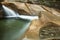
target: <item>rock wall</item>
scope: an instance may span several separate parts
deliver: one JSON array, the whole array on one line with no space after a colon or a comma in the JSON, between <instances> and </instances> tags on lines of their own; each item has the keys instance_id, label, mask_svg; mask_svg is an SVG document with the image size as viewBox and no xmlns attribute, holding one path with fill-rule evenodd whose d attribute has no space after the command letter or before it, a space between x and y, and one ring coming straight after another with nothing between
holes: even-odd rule
<instances>
[{"instance_id":1,"label":"rock wall","mask_svg":"<svg viewBox=\"0 0 60 40\"><path fill-rule=\"evenodd\" d=\"M42 26L44 26L45 24L49 22L54 22L56 24L56 23L60 25L60 20L59 21L58 20L55 21L53 18L53 16L51 16L51 12L50 11L52 11L50 10L50 7L46 7L44 6L44 8L46 8L46 9L43 9L41 6L41 5L27 4L29 6L30 11L28 9L25 5L24 3L19 3L19 2L16 2L16 3L3 3L3 5L7 6L7 7L11 8L13 10L21 14L23 14L23 15L32 15L33 14L36 15L39 14L39 19L38 20L33 20L29 28L24 36L23 40L27 38L27 39L30 39L30 40L39 40L39 30L40 30L40 28L42 28ZM57 12L57 14L60 13L60 12L57 11L53 11L53 12ZM2 12L0 14L2 16ZM32 12L32 14L30 14ZM48 14L50 14L49 16ZM51 17L52 19L50 19ZM52 9L55 10L55 9ZM46 10L46 9L48 9ZM30 12L30 11L32 11ZM41 15L41 14L43 14ZM54 17L56 17L54 16ZM24 11L23 11L24 10ZM26 13L26 14L25 14ZM39 14L40 13L40 14Z\"/></svg>"}]
</instances>

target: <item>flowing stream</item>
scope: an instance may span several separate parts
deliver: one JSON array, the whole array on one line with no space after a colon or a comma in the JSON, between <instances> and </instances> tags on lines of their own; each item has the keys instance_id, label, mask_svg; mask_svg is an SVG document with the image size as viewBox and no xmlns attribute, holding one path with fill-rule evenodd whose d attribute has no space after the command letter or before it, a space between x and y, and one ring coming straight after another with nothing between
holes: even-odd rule
<instances>
[{"instance_id":1,"label":"flowing stream","mask_svg":"<svg viewBox=\"0 0 60 40\"><path fill-rule=\"evenodd\" d=\"M29 27L30 24L33 19L38 19L38 17L36 16L30 16L24 15L20 15L16 12L7 7L3 5L3 8L7 16L4 16L9 19L4 19L0 20L0 40L17 40L18 38L22 38L22 37ZM15 19L15 18L19 18L20 19ZM12 18L12 19L11 20L11 18Z\"/></svg>"}]
</instances>

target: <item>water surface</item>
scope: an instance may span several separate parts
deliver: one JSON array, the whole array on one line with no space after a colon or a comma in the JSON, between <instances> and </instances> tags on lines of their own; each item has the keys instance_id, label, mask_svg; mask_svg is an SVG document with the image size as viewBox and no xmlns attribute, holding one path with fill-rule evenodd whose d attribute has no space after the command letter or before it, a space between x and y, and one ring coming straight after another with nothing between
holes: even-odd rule
<instances>
[{"instance_id":1,"label":"water surface","mask_svg":"<svg viewBox=\"0 0 60 40\"><path fill-rule=\"evenodd\" d=\"M28 28L30 23L30 21L29 20L17 19L4 19L0 20L0 40L17 40L18 37L20 37L20 39Z\"/></svg>"}]
</instances>

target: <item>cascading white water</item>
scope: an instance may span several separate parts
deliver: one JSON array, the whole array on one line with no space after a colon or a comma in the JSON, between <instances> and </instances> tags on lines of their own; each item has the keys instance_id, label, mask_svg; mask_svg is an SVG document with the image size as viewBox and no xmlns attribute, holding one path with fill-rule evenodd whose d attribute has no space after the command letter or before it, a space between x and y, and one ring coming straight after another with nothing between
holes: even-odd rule
<instances>
[{"instance_id":1,"label":"cascading white water","mask_svg":"<svg viewBox=\"0 0 60 40\"><path fill-rule=\"evenodd\" d=\"M5 20L1 22L6 23L4 25L7 25L3 27L3 26L2 24L2 28L3 28L7 31L3 31L6 33L2 34L5 36L3 36L3 40L17 40L18 37L21 38L27 30L28 29L31 22L31 20L36 19L38 19L38 16L30 16L24 15L20 15L16 12L9 8L3 5L3 8L6 13L7 16L4 17L9 18L16 17L24 20L19 20L11 19L7 19L6 22L4 22ZM26 20L25 21L25 19L26 19Z\"/></svg>"},{"instance_id":2,"label":"cascading white water","mask_svg":"<svg viewBox=\"0 0 60 40\"><path fill-rule=\"evenodd\" d=\"M33 20L33 19L38 19L38 16L27 16L27 15L20 15L16 12L11 9L3 5L3 8L6 13L7 16L5 16L6 18L12 18L12 17L20 18L24 20L7 19L7 20L4 20L4 21L2 20L2 22L0 21L0 23L2 26L3 29L1 29L1 26L0 26L0 30L3 30L4 29L5 31L3 31L3 33L2 33L3 37L1 38L2 40L17 40L19 38L21 39L21 38L27 30L29 27L31 20ZM27 19L25 20L25 19ZM6 21L6 22L5 22ZM2 23L2 24L1 23ZM16 24L16 25L15 25ZM0 36L1 37L1 36Z\"/></svg>"},{"instance_id":3,"label":"cascading white water","mask_svg":"<svg viewBox=\"0 0 60 40\"><path fill-rule=\"evenodd\" d=\"M10 9L3 5L3 8L6 13L6 15L11 16L16 16L15 12L14 12Z\"/></svg>"},{"instance_id":4,"label":"cascading white water","mask_svg":"<svg viewBox=\"0 0 60 40\"><path fill-rule=\"evenodd\" d=\"M28 20L38 19L38 16L30 16L24 15L20 15L11 9L3 5L3 8L6 13L6 15L9 15L5 17L9 18L14 17L18 17L24 19L30 19Z\"/></svg>"}]
</instances>

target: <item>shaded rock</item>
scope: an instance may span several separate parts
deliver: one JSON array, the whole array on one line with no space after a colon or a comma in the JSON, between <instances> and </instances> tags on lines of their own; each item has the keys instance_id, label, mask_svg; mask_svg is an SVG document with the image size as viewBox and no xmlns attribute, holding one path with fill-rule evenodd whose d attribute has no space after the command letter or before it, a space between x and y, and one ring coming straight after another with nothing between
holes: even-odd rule
<instances>
[{"instance_id":1,"label":"shaded rock","mask_svg":"<svg viewBox=\"0 0 60 40\"><path fill-rule=\"evenodd\" d=\"M46 24L41 28L40 27L39 35L40 39L60 39L60 26L54 23L50 22Z\"/></svg>"},{"instance_id":2,"label":"shaded rock","mask_svg":"<svg viewBox=\"0 0 60 40\"><path fill-rule=\"evenodd\" d=\"M60 9L60 0L40 0L40 3L39 4L43 5L54 8Z\"/></svg>"},{"instance_id":3,"label":"shaded rock","mask_svg":"<svg viewBox=\"0 0 60 40\"><path fill-rule=\"evenodd\" d=\"M3 2L5 0L0 0L0 2Z\"/></svg>"}]
</instances>

